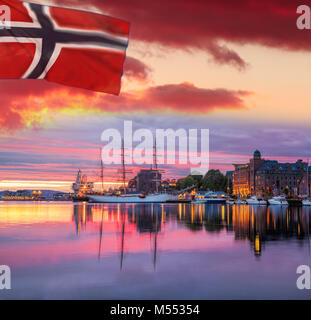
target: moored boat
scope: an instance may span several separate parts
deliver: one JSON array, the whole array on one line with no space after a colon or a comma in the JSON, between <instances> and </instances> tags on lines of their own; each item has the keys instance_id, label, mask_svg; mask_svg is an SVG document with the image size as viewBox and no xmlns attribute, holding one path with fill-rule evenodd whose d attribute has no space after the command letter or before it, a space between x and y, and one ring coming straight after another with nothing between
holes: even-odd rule
<instances>
[{"instance_id":1,"label":"moored boat","mask_svg":"<svg viewBox=\"0 0 311 320\"><path fill-rule=\"evenodd\" d=\"M237 204L246 204L246 202L242 200L238 199L239 200L235 200L234 203Z\"/></svg>"},{"instance_id":2,"label":"moored boat","mask_svg":"<svg viewBox=\"0 0 311 320\"><path fill-rule=\"evenodd\" d=\"M284 196L276 196L268 200L269 204L272 205L288 205L288 202Z\"/></svg>"},{"instance_id":3,"label":"moored boat","mask_svg":"<svg viewBox=\"0 0 311 320\"><path fill-rule=\"evenodd\" d=\"M267 201L262 199L263 198L259 198L256 196L252 196L252 197L246 200L247 204L252 205L267 205Z\"/></svg>"},{"instance_id":4,"label":"moored boat","mask_svg":"<svg viewBox=\"0 0 311 320\"><path fill-rule=\"evenodd\" d=\"M204 198L206 202L207 203L211 203L222 204L226 203L226 198L215 192L210 191L206 193Z\"/></svg>"},{"instance_id":5,"label":"moored boat","mask_svg":"<svg viewBox=\"0 0 311 320\"><path fill-rule=\"evenodd\" d=\"M167 193L160 193L158 194L150 194L146 195L138 194L131 194L116 196L118 195L91 195L93 194L88 195L89 198L91 202L102 203L165 203L168 201L172 201L177 200L177 196Z\"/></svg>"}]
</instances>

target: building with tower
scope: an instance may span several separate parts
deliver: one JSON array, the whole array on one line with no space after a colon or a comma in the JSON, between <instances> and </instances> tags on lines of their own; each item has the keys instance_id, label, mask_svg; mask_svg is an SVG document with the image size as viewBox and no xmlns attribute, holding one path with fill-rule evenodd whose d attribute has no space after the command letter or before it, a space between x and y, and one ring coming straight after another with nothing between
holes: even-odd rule
<instances>
[{"instance_id":1,"label":"building with tower","mask_svg":"<svg viewBox=\"0 0 311 320\"><path fill-rule=\"evenodd\" d=\"M299 160L295 163L280 163L275 160L266 160L261 157L260 151L256 150L253 155L248 164L234 164L235 169L233 173L233 177L232 181L233 187L233 194L239 196L260 195L271 194L269 195L287 193L291 195L307 195L307 186L310 180L306 175L310 176L311 171L306 162Z\"/></svg>"}]
</instances>

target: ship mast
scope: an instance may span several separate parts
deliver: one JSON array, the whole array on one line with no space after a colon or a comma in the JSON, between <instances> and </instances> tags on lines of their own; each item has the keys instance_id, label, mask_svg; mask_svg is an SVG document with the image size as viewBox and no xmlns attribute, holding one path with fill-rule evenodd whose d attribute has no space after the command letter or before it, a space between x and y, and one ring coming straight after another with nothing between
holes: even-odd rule
<instances>
[{"instance_id":1,"label":"ship mast","mask_svg":"<svg viewBox=\"0 0 311 320\"><path fill-rule=\"evenodd\" d=\"M157 142L155 138L154 143L153 157L154 169L157 170L158 170L157 157Z\"/></svg>"},{"instance_id":2,"label":"ship mast","mask_svg":"<svg viewBox=\"0 0 311 320\"><path fill-rule=\"evenodd\" d=\"M102 193L104 193L104 167L103 163L102 156L100 157L101 161L101 170L100 175L102 187Z\"/></svg>"},{"instance_id":3,"label":"ship mast","mask_svg":"<svg viewBox=\"0 0 311 320\"><path fill-rule=\"evenodd\" d=\"M156 193L160 192L159 191L158 185L159 177L158 172L157 155L157 142L155 137L154 144L153 155L153 159L154 169L156 173L156 177L155 181L156 185Z\"/></svg>"},{"instance_id":4,"label":"ship mast","mask_svg":"<svg viewBox=\"0 0 311 320\"><path fill-rule=\"evenodd\" d=\"M122 169L120 169L119 168L118 173L121 173L122 177L121 176L124 192L125 193L127 192L126 183L126 174L128 173L132 173L132 170L126 170L125 161L125 152L124 139L122 139L121 152L121 161Z\"/></svg>"},{"instance_id":5,"label":"ship mast","mask_svg":"<svg viewBox=\"0 0 311 320\"><path fill-rule=\"evenodd\" d=\"M124 143L124 139L122 139L122 150L121 154L122 164L122 179L124 191L125 194L126 192L126 181L125 183L126 179L126 175L125 162L125 158Z\"/></svg>"}]
</instances>

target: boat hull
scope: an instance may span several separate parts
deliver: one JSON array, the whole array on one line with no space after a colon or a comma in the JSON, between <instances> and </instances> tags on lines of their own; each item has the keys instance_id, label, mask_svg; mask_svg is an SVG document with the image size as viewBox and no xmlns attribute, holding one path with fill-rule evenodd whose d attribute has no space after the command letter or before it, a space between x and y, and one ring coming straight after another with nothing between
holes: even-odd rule
<instances>
[{"instance_id":1,"label":"boat hull","mask_svg":"<svg viewBox=\"0 0 311 320\"><path fill-rule=\"evenodd\" d=\"M226 199L210 199L206 198L205 201L205 203L212 204L224 204L226 203Z\"/></svg>"},{"instance_id":2,"label":"boat hull","mask_svg":"<svg viewBox=\"0 0 311 320\"><path fill-rule=\"evenodd\" d=\"M288 206L288 202L286 201L282 201L268 200L269 204L272 205L287 206Z\"/></svg>"},{"instance_id":3,"label":"boat hull","mask_svg":"<svg viewBox=\"0 0 311 320\"><path fill-rule=\"evenodd\" d=\"M168 201L177 200L177 197L169 194L160 194L156 195L148 195L144 198L142 198L138 196L115 196L93 195L88 195L89 198L91 202L102 203L165 203Z\"/></svg>"},{"instance_id":4,"label":"boat hull","mask_svg":"<svg viewBox=\"0 0 311 320\"><path fill-rule=\"evenodd\" d=\"M191 201L191 204L206 204L207 202L207 200L195 200Z\"/></svg>"},{"instance_id":5,"label":"boat hull","mask_svg":"<svg viewBox=\"0 0 311 320\"><path fill-rule=\"evenodd\" d=\"M246 204L247 203L241 200L238 200L233 203L240 205Z\"/></svg>"},{"instance_id":6,"label":"boat hull","mask_svg":"<svg viewBox=\"0 0 311 320\"><path fill-rule=\"evenodd\" d=\"M267 205L267 202L265 201L261 201L257 200L259 201L251 200L246 200L247 204L252 205Z\"/></svg>"}]
</instances>

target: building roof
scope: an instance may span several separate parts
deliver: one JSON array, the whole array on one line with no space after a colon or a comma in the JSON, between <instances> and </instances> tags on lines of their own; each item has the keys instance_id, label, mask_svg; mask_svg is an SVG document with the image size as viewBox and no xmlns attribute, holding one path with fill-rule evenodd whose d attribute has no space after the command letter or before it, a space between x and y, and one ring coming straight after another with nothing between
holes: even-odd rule
<instances>
[{"instance_id":1,"label":"building roof","mask_svg":"<svg viewBox=\"0 0 311 320\"><path fill-rule=\"evenodd\" d=\"M299 172L303 166L304 171L307 171L307 164L302 163L301 161L297 161L296 163L279 163L278 161L274 160L266 160L262 165L257 171L258 172L274 171L279 172L285 172L290 171L295 172Z\"/></svg>"}]
</instances>

